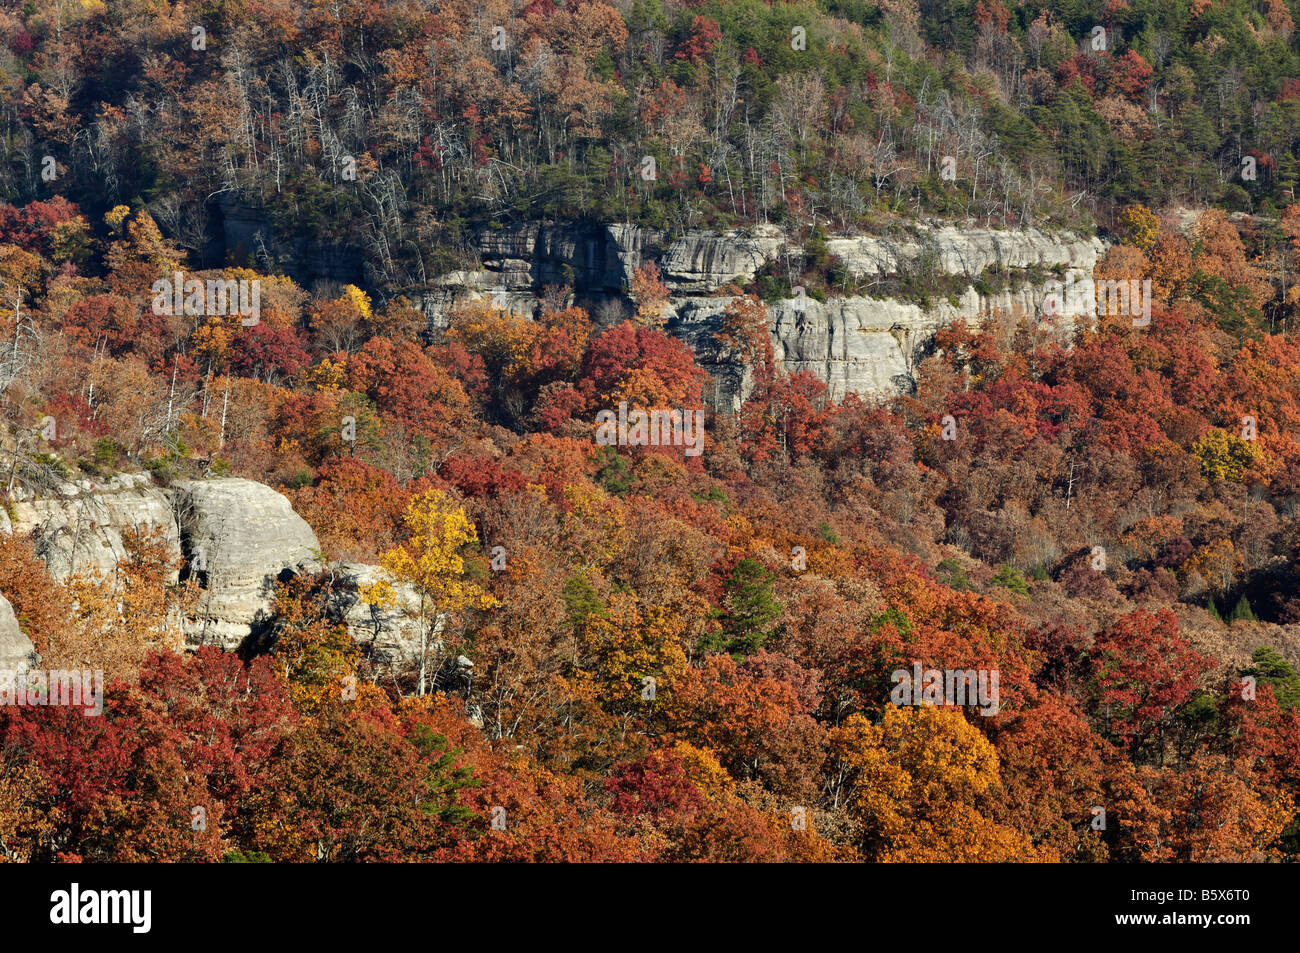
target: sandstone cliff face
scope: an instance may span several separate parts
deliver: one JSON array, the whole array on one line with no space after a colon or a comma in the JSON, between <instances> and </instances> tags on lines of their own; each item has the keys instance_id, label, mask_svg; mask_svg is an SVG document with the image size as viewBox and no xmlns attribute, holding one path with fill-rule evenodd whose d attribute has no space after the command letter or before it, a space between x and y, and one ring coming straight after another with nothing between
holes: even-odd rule
<instances>
[{"instance_id":1,"label":"sandstone cliff face","mask_svg":"<svg viewBox=\"0 0 1300 953\"><path fill-rule=\"evenodd\" d=\"M19 624L11 604L5 597L0 596L0 678L6 677L6 673L23 671L39 663L39 655L35 652L33 644L20 630Z\"/></svg>"},{"instance_id":2,"label":"sandstone cliff face","mask_svg":"<svg viewBox=\"0 0 1300 953\"><path fill-rule=\"evenodd\" d=\"M537 293L548 284L573 285L576 290L594 299L622 296L630 286L633 270L648 262L656 262L669 289L684 294L705 294L732 280L749 281L765 263L774 259L787 244L779 230L765 226L719 233L693 232L673 241L657 230L625 225L591 226L557 226L528 223L482 233L476 250L482 264L477 270L450 272L433 282L445 291L426 296L422 305L433 326L444 325L450 302L466 294L498 295L515 309L531 313L537 303Z\"/></svg>"},{"instance_id":3,"label":"sandstone cliff face","mask_svg":"<svg viewBox=\"0 0 1300 953\"><path fill-rule=\"evenodd\" d=\"M1016 318L1041 312L1048 277L1067 283L1089 277L1105 246L1099 239L1027 229L1003 230L919 225L895 235L829 238L825 247L843 273L856 280L890 277L917 272L971 279L955 302L939 295L926 307L887 298L851 297L782 302L769 307L774 351L788 371L809 371L827 384L836 401L853 392L870 397L890 396L908 388L915 363L939 328L961 317L974 326L1000 312ZM488 295L513 310L532 315L542 288L549 284L571 284L586 304L625 298L634 268L655 261L672 294L667 330L687 341L716 380L712 400L720 410L733 410L748 392L743 367L714 343L720 315L730 299L710 296L728 282L748 283L764 265L786 254L801 255L776 228L765 226L721 233L693 232L671 241L655 230L619 225L591 227L541 225L533 223L487 232L478 241L479 269L449 273L436 280L439 289L421 302L432 327L445 327L452 302L465 295ZM1069 300L1055 318L1061 332L1096 316L1092 301ZM1005 290L980 295L974 284L988 268L1006 273Z\"/></svg>"},{"instance_id":4,"label":"sandstone cliff face","mask_svg":"<svg viewBox=\"0 0 1300 953\"><path fill-rule=\"evenodd\" d=\"M111 581L126 553L122 535L130 528L153 528L180 563L179 578L195 577L200 583L199 600L183 625L188 645L214 644L231 650L261 630L271 613L275 581L321 568L318 542L309 525L294 512L287 498L269 487L249 480L229 478L177 482L166 488L155 485L147 472L98 481L67 481L56 498L36 498L17 488L8 513L0 508L0 531L30 536L53 578L64 581L74 574L97 574ZM398 605L377 610L360 600L359 586L375 581L379 567L355 564L338 567L335 606L337 617L378 664L398 666L413 658L419 646L418 599L408 588L397 587ZM0 669L15 668L32 653L32 644L19 631L10 606L0 598Z\"/></svg>"},{"instance_id":5,"label":"sandstone cliff face","mask_svg":"<svg viewBox=\"0 0 1300 953\"><path fill-rule=\"evenodd\" d=\"M883 235L830 237L825 249L853 280L885 278L923 267L943 276L965 276L973 281L955 304L942 300L925 308L880 296L816 302L799 311L785 304L771 308L774 349L790 371L806 370L823 380L836 400L851 392L870 397L889 397L910 386L910 370L932 341L934 330L958 315L975 324L1002 310L1017 316L1038 311L1044 295L1042 273L1029 279L1028 268L1062 280L1090 275L1105 246L1098 238L1033 229L999 229L919 222ZM433 329L445 327L452 304L466 296L486 296L519 313L534 315L546 285L572 286L581 303L598 313L603 302L626 302L633 269L654 261L674 297L668 330L691 342L702 365L715 376L716 407L732 410L748 392L743 369L730 355L719 354L712 338L719 310L707 296L728 282L748 283L765 264L802 252L777 227L761 225L721 232L695 230L674 238L660 230L620 224L551 224L528 222L483 229L474 242L475 268L436 275L413 297ZM215 266L230 251L259 253L265 246L305 281L315 277L365 284L366 276L359 247L278 239L265 214L228 195L220 199L222 240L207 254ZM1026 273L1024 281L1012 280L1008 291L971 297L976 278L987 268ZM1095 316L1092 307L1058 316L1063 333L1075 318Z\"/></svg>"},{"instance_id":6,"label":"sandstone cliff face","mask_svg":"<svg viewBox=\"0 0 1300 953\"><path fill-rule=\"evenodd\" d=\"M0 510L0 531L31 536L52 577L62 581L76 572L114 576L119 561L126 555L121 532L128 527L155 529L176 555L180 554L180 543L168 495L155 486L147 473L119 475L108 480L65 481L56 498L37 498L17 486L10 507L13 516Z\"/></svg>"},{"instance_id":7,"label":"sandstone cliff face","mask_svg":"<svg viewBox=\"0 0 1300 953\"><path fill-rule=\"evenodd\" d=\"M1040 287L1026 286L985 296L968 286L955 303L941 298L926 308L912 303L856 296L799 302L788 300L769 307L775 359L790 373L808 371L826 384L830 398L839 402L851 392L867 397L886 397L911 389L916 362L938 330L961 318L975 328L997 313L1016 319L1041 314L1044 294ZM710 371L715 381L714 393L706 395L717 409L733 413L750 389L741 367L719 348L714 338L730 297L673 298L668 330L691 345L701 366ZM1087 301L1064 298L1054 323L1061 332L1096 316Z\"/></svg>"},{"instance_id":8,"label":"sandstone cliff face","mask_svg":"<svg viewBox=\"0 0 1300 953\"><path fill-rule=\"evenodd\" d=\"M1104 246L1100 240L1067 234L1049 234L1036 229L1017 229L961 228L946 225L938 227L919 226L914 233L895 238L870 236L829 239L826 244L828 253L842 261L852 277L896 274L913 267L924 258L934 256L936 270L943 274L973 277L990 268L1021 269L1036 267L1081 269L1090 273Z\"/></svg>"}]
</instances>

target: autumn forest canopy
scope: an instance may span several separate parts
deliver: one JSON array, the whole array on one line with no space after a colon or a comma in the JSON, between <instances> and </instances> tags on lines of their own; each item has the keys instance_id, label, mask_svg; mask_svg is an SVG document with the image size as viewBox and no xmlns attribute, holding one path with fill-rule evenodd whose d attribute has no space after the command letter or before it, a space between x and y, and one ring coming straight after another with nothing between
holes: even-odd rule
<instances>
[{"instance_id":1,"label":"autumn forest canopy","mask_svg":"<svg viewBox=\"0 0 1300 953\"><path fill-rule=\"evenodd\" d=\"M268 581L270 607L238 650L194 643L183 626L213 581L149 525L128 528L113 571L57 567L36 535L0 531L0 590L45 668L105 672L103 716L70 707L0 705L0 861L59 861L1296 861L1300 848L1300 208L1298 0L1068 0L1064 2L533 0L206 0L196 3L0 2L0 442L6 531L22 502L140 472L156 487L227 476L280 491L319 541L314 568ZM1040 315L999 314L940 327L897 397L831 396L826 380L783 364L765 303L801 284L821 300L855 291L827 237L898 232L919 221L1101 236L1097 280L1150 282L1150 324L1109 313L1061 332ZM619 308L590 308L564 280L538 288L535 315L463 294L437 323L424 310L442 275L474 271L483 235L528 222L637 225L673 236L775 225L800 250L783 269L721 286L715 342L748 382L735 412L716 408L710 370L665 319L675 290L652 263L635 268ZM623 406L700 411L699 447L602 442L595 422ZM339 613L339 580L358 564L372 568L356 598L401 626L419 656L395 665ZM204 282L257 282L259 312L156 307L156 284L178 274ZM897 671L979 674L997 704L899 701ZM257 220L256 241L231 243L232 222Z\"/></svg>"}]
</instances>

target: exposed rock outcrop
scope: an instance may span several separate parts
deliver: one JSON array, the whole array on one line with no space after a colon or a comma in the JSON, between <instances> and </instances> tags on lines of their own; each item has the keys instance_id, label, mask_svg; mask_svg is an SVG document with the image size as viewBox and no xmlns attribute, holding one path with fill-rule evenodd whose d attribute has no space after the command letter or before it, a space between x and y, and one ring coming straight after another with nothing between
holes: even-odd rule
<instances>
[{"instance_id":1,"label":"exposed rock outcrop","mask_svg":"<svg viewBox=\"0 0 1300 953\"><path fill-rule=\"evenodd\" d=\"M961 317L974 326L1000 312L1016 318L1040 312L1051 278L1067 283L1089 278L1105 246L1099 239L1066 233L917 224L895 235L832 237L825 244L839 271L856 281L920 273L969 279L969 284L952 298L938 294L927 307L885 297L833 297L825 301L785 301L769 307L774 351L788 371L809 371L826 383L834 400L851 393L877 397L895 394L911 385L911 371L939 328ZM571 285L588 306L627 296L635 268L655 261L671 294L668 330L686 340L715 379L714 404L721 410L733 410L748 391L743 368L713 340L728 299L710 296L727 283L750 283L762 267L787 255L797 258L803 250L790 244L780 230L768 225L719 233L699 231L671 240L656 230L630 226L554 226L531 223L485 232L478 241L479 269L445 274L434 282L439 289L421 299L431 327L445 327L453 301L467 295L488 295L513 310L532 315L546 284ZM1061 333L1096 315L1092 300L1069 300L1054 318ZM976 285L989 269L1002 274L1002 290L979 292Z\"/></svg>"},{"instance_id":2,"label":"exposed rock outcrop","mask_svg":"<svg viewBox=\"0 0 1300 953\"><path fill-rule=\"evenodd\" d=\"M36 498L16 486L9 513L0 518L0 530L30 536L53 578L63 581L75 572L94 573L111 578L126 554L122 534L127 527L153 528L176 555L180 556L180 541L168 494L154 485L148 473L122 474L107 480L66 481L60 488L60 496Z\"/></svg>"},{"instance_id":3,"label":"exposed rock outcrop","mask_svg":"<svg viewBox=\"0 0 1300 953\"><path fill-rule=\"evenodd\" d=\"M20 672L39 664L40 658L29 638L21 632L18 621L11 604L4 596L0 596L0 675L9 672Z\"/></svg>"},{"instance_id":4,"label":"exposed rock outcrop","mask_svg":"<svg viewBox=\"0 0 1300 953\"><path fill-rule=\"evenodd\" d=\"M74 574L98 574L111 582L127 554L123 539L129 528L153 529L181 565L177 579L196 578L200 587L197 603L182 625L189 645L215 644L231 650L261 631L272 610L275 581L321 568L319 544L310 526L293 510L287 498L270 487L245 479L227 478L179 481L166 488L155 485L148 473L120 475L109 480L65 481L56 497L36 497L17 487L8 510L0 509L0 531L30 536L53 578L64 581ZM337 566L333 610L376 663L396 668L416 657L420 641L419 598L410 588L395 584L396 605L377 608L362 600L360 590L380 578L379 567L362 564ZM0 606L0 668L14 668L33 651L31 643L20 632L7 601ZM436 653L441 623L435 624L428 649Z\"/></svg>"},{"instance_id":5,"label":"exposed rock outcrop","mask_svg":"<svg viewBox=\"0 0 1300 953\"><path fill-rule=\"evenodd\" d=\"M411 586L393 585L394 604L385 607L371 604L362 597L362 588L375 584L384 576L380 567L366 564L343 564L339 569L342 581L335 588L337 596L337 610L355 640L367 648L372 659L382 665L399 666L418 656L421 632L419 596ZM440 648L439 635L442 631L444 619L440 615L432 625L425 646L432 653Z\"/></svg>"},{"instance_id":6,"label":"exposed rock outcrop","mask_svg":"<svg viewBox=\"0 0 1300 953\"><path fill-rule=\"evenodd\" d=\"M938 330L961 318L975 328L998 312L1016 319L1041 313L1044 295L1042 288L1029 286L985 296L968 286L955 303L943 298L925 308L913 303L863 297L838 297L822 302L785 300L769 308L775 359L790 373L808 371L826 384L830 398L840 402L849 393L872 397L892 395L910 389L917 359ZM736 410L750 387L741 367L720 349L714 336L721 327L720 317L731 297L672 298L668 330L691 344L699 363L713 375L716 389L708 396L715 407L728 412ZM1078 320L1090 320L1095 314L1088 301L1064 296L1054 323L1060 331L1071 329Z\"/></svg>"},{"instance_id":7,"label":"exposed rock outcrop","mask_svg":"<svg viewBox=\"0 0 1300 953\"><path fill-rule=\"evenodd\" d=\"M187 639L192 643L234 647L244 640L270 611L275 580L319 566L319 543L309 525L294 512L287 498L267 486L244 479L228 478L177 482L170 489L178 529L189 572L196 573L204 588L194 618L187 621Z\"/></svg>"},{"instance_id":8,"label":"exposed rock outcrop","mask_svg":"<svg viewBox=\"0 0 1300 953\"><path fill-rule=\"evenodd\" d=\"M582 226L527 223L482 233L475 248L481 263L477 270L448 272L433 282L445 291L426 296L421 303L433 326L445 324L447 307L458 297L468 294L497 295L516 309L531 313L537 303L537 293L549 284L570 285L589 298L622 297L630 286L634 270L647 262L656 262L669 289L680 294L705 294L731 281L749 282L764 264L774 259L787 244L781 232L770 225L718 233L698 231L670 241L661 231L626 225Z\"/></svg>"},{"instance_id":9,"label":"exposed rock outcrop","mask_svg":"<svg viewBox=\"0 0 1300 953\"><path fill-rule=\"evenodd\" d=\"M1091 272L1105 245L1098 239L1081 237L1066 233L1049 234L1033 228L1019 229L960 228L949 225L930 227L920 225L912 233L899 238L871 236L829 239L826 243L826 252L841 261L850 277L897 274L915 268L923 259L932 258L935 270L941 274L974 277L989 269L1070 268Z\"/></svg>"}]
</instances>

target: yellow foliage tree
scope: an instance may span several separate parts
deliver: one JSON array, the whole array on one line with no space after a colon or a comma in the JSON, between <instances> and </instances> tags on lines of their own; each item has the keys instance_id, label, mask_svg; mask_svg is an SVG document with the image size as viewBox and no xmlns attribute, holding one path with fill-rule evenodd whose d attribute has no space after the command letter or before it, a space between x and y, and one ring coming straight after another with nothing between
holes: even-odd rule
<instances>
[{"instance_id":1,"label":"yellow foliage tree","mask_svg":"<svg viewBox=\"0 0 1300 953\"><path fill-rule=\"evenodd\" d=\"M926 706L905 709L887 705L880 725L874 725L860 715L851 716L831 737L832 752L849 780L847 807L862 829L862 849L869 858L885 862L987 862L1056 860L1051 852L1034 847L1026 835L993 821L979 811L980 800L999 784L999 762L994 746L955 709Z\"/></svg>"},{"instance_id":2,"label":"yellow foliage tree","mask_svg":"<svg viewBox=\"0 0 1300 953\"><path fill-rule=\"evenodd\" d=\"M57 817L57 809L52 810L44 798L49 792L50 785L35 764L21 760L16 752L9 757L0 757L0 862L27 862L34 850L53 834Z\"/></svg>"},{"instance_id":3,"label":"yellow foliage tree","mask_svg":"<svg viewBox=\"0 0 1300 953\"><path fill-rule=\"evenodd\" d=\"M328 357L324 357L319 364L310 369L307 374L307 382L317 390L340 389L346 379L346 362L342 360L333 360Z\"/></svg>"},{"instance_id":4,"label":"yellow foliage tree","mask_svg":"<svg viewBox=\"0 0 1300 953\"><path fill-rule=\"evenodd\" d=\"M1143 205L1137 204L1128 206L1120 213L1119 223L1127 235L1131 244L1143 251L1148 251L1154 247L1159 234L1160 226L1158 217Z\"/></svg>"},{"instance_id":5,"label":"yellow foliage tree","mask_svg":"<svg viewBox=\"0 0 1300 953\"><path fill-rule=\"evenodd\" d=\"M500 375L507 379L515 379L524 371L533 345L544 328L542 324L493 306L489 300L470 300L453 309L448 336L482 358L491 373Z\"/></svg>"},{"instance_id":6,"label":"yellow foliage tree","mask_svg":"<svg viewBox=\"0 0 1300 953\"><path fill-rule=\"evenodd\" d=\"M722 798L735 793L736 784L712 750L695 746L686 741L678 740L673 745L673 750L682 760L687 777L704 796L710 799Z\"/></svg>"},{"instance_id":7,"label":"yellow foliage tree","mask_svg":"<svg viewBox=\"0 0 1300 953\"><path fill-rule=\"evenodd\" d=\"M583 572L604 567L616 559L627 543L628 533L625 513L616 500L599 488L575 484L565 487L564 494L569 511L562 519L562 537L568 552L572 553Z\"/></svg>"},{"instance_id":8,"label":"yellow foliage tree","mask_svg":"<svg viewBox=\"0 0 1300 953\"><path fill-rule=\"evenodd\" d=\"M1263 453L1256 443L1219 429L1211 429L1193 444L1192 451L1200 461L1203 475L1213 481L1239 481L1246 470L1252 469L1263 460Z\"/></svg>"},{"instance_id":9,"label":"yellow foliage tree","mask_svg":"<svg viewBox=\"0 0 1300 953\"><path fill-rule=\"evenodd\" d=\"M138 262L147 263L155 273L169 276L178 269L183 258L183 252L167 243L154 220L147 211L142 210L131 216L122 213L123 206L117 206L105 215L105 221L118 237L111 244L105 259L112 271L132 270L125 267L129 263Z\"/></svg>"},{"instance_id":10,"label":"yellow foliage tree","mask_svg":"<svg viewBox=\"0 0 1300 953\"><path fill-rule=\"evenodd\" d=\"M645 678L653 679L656 685L655 699L659 700L664 684L670 685L682 677L687 667L687 619L663 607L648 606L631 596L616 593L606 613L591 616L583 631L583 654L589 675L599 687L609 709L623 715L641 710L650 699Z\"/></svg>"},{"instance_id":11,"label":"yellow foliage tree","mask_svg":"<svg viewBox=\"0 0 1300 953\"><path fill-rule=\"evenodd\" d=\"M374 317L370 297L361 289L354 285L348 284L342 288L342 297L346 298L355 308L365 321L369 322Z\"/></svg>"},{"instance_id":12,"label":"yellow foliage tree","mask_svg":"<svg viewBox=\"0 0 1300 953\"><path fill-rule=\"evenodd\" d=\"M107 212L104 217L104 221L109 227L112 233L118 237L122 234L125 222L130 214L130 207L123 204L119 204Z\"/></svg>"},{"instance_id":13,"label":"yellow foliage tree","mask_svg":"<svg viewBox=\"0 0 1300 953\"><path fill-rule=\"evenodd\" d=\"M194 353L199 365L216 370L224 370L227 361L233 332L232 324L237 318L215 316L210 318L196 328L191 338Z\"/></svg>"},{"instance_id":14,"label":"yellow foliage tree","mask_svg":"<svg viewBox=\"0 0 1300 953\"><path fill-rule=\"evenodd\" d=\"M418 695L426 695L428 640L443 615L467 608L489 609L498 604L497 600L465 574L465 562L461 552L465 547L478 545L477 532L462 508L442 490L432 489L413 497L403 518L409 537L406 542L387 551L381 558L381 567L393 579L412 588L419 598L418 618L420 634L419 676ZM391 588L382 592L382 583L361 592L366 601L381 602L393 599Z\"/></svg>"}]
</instances>

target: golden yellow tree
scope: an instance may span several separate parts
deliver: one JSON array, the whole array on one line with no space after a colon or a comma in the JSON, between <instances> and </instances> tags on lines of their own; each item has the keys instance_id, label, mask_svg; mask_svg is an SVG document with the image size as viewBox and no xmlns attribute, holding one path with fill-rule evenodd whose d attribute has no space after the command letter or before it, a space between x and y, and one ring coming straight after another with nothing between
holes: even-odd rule
<instances>
[{"instance_id":1,"label":"golden yellow tree","mask_svg":"<svg viewBox=\"0 0 1300 953\"><path fill-rule=\"evenodd\" d=\"M23 761L16 752L9 756L0 758L0 862L27 862L34 851L53 834L59 812L44 802L50 786L35 764Z\"/></svg>"},{"instance_id":2,"label":"golden yellow tree","mask_svg":"<svg viewBox=\"0 0 1300 953\"><path fill-rule=\"evenodd\" d=\"M1257 443L1242 438L1223 430L1215 428L1209 430L1192 445L1192 451L1200 461L1202 473L1206 478L1215 481L1239 481L1243 473L1259 464L1263 459L1263 454Z\"/></svg>"},{"instance_id":3,"label":"golden yellow tree","mask_svg":"<svg viewBox=\"0 0 1300 953\"><path fill-rule=\"evenodd\" d=\"M350 301L357 311L365 321L371 321L373 314L371 300L366 293L355 285L348 284L343 287L341 297Z\"/></svg>"},{"instance_id":4,"label":"golden yellow tree","mask_svg":"<svg viewBox=\"0 0 1300 953\"><path fill-rule=\"evenodd\" d=\"M147 211L141 210L133 216L122 206L117 206L105 215L105 221L115 235L105 258L112 272L132 271L125 266L133 262L146 262L153 272L170 277L180 266L185 253L167 243L153 218Z\"/></svg>"},{"instance_id":5,"label":"golden yellow tree","mask_svg":"<svg viewBox=\"0 0 1300 953\"><path fill-rule=\"evenodd\" d=\"M511 380L518 378L526 369L529 355L544 325L495 306L487 299L465 301L453 309L448 336L484 360L489 373Z\"/></svg>"},{"instance_id":6,"label":"golden yellow tree","mask_svg":"<svg viewBox=\"0 0 1300 953\"><path fill-rule=\"evenodd\" d=\"M981 812L982 801L999 782L999 762L994 746L955 709L926 706L905 709L886 705L880 725L872 724L860 715L854 715L832 734L832 750L849 782L848 811L863 828L862 847L871 859L887 862L986 862L1056 860L1051 851L1035 848L1025 834L995 822Z\"/></svg>"},{"instance_id":7,"label":"golden yellow tree","mask_svg":"<svg viewBox=\"0 0 1300 953\"><path fill-rule=\"evenodd\" d=\"M484 609L493 607L498 603L488 592L467 576L462 550L478 544L477 532L462 508L442 490L433 489L412 497L404 518L409 537L406 542L387 551L381 558L381 567L397 584L409 586L420 599L417 613L420 635L418 695L426 694L428 641L441 617L470 607ZM391 603L393 599L392 583L382 580L371 587L363 587L362 598L377 604Z\"/></svg>"},{"instance_id":8,"label":"golden yellow tree","mask_svg":"<svg viewBox=\"0 0 1300 953\"><path fill-rule=\"evenodd\" d=\"M1157 216L1144 206L1137 204L1125 207L1119 217L1119 223L1132 245L1145 252L1153 248L1159 235L1160 223Z\"/></svg>"}]
</instances>

